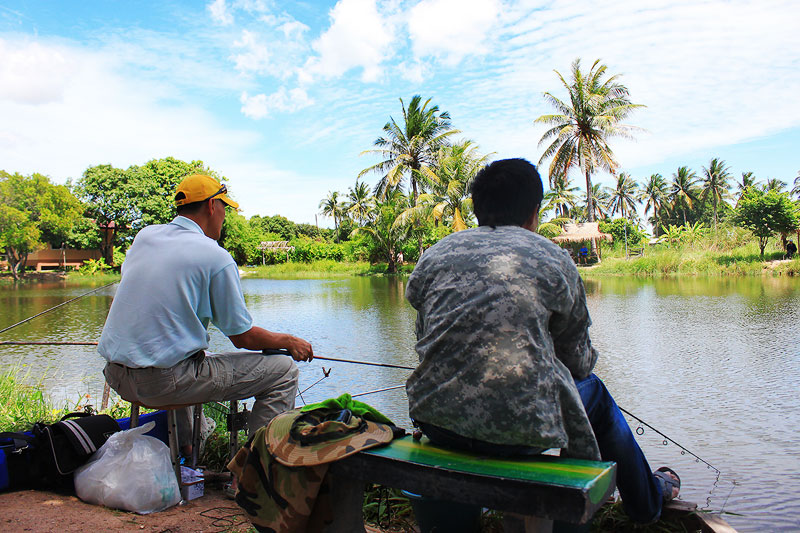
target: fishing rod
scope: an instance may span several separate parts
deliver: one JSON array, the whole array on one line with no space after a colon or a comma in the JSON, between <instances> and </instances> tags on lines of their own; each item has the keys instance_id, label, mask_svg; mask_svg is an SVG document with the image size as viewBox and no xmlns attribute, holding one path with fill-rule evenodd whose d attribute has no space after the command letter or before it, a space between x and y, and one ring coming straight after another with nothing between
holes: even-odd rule
<instances>
[{"instance_id":1,"label":"fishing rod","mask_svg":"<svg viewBox=\"0 0 800 533\"><path fill-rule=\"evenodd\" d=\"M621 411L634 419L643 425L660 435L665 439L663 443L666 446L668 441L682 449L681 454L687 453L692 456L697 460L707 465L707 467L714 470L718 475L721 471L691 451L652 426L625 409L618 406ZM641 435L645 432L641 426L636 429L636 435Z\"/></svg>"},{"instance_id":2,"label":"fishing rod","mask_svg":"<svg viewBox=\"0 0 800 533\"><path fill-rule=\"evenodd\" d=\"M668 441L674 444L682 450L682 454L687 453L696 459L696 460L705 464L719 474L720 470L706 461L690 450L654 427L620 406L621 411L664 438L664 444ZM394 368L415 371L414 367L360 360L355 360L314 355L314 359L370 366ZM97 343L44 342L26 342L0 341L0 345L23 345L27 344L38 345L96 345ZM280 349L267 349L260 352L253 352L267 355L291 355L288 350ZM400 385L356 394L350 397L360 396L402 388L406 385ZM638 435L642 435L645 431L641 426L635 430ZM327 374L312 385L312 387L324 379ZM305 392L311 387L309 387L300 393Z\"/></svg>"},{"instance_id":3,"label":"fishing rod","mask_svg":"<svg viewBox=\"0 0 800 533\"><path fill-rule=\"evenodd\" d=\"M98 342L89 342L91 341L83 342L59 341L0 341L0 345L22 346L29 345L38 345L69 346L94 346L98 345Z\"/></svg>"},{"instance_id":4,"label":"fishing rod","mask_svg":"<svg viewBox=\"0 0 800 533\"><path fill-rule=\"evenodd\" d=\"M28 322L38 317L65 305L106 288L118 283L115 281L85 293L66 301L52 307L14 324L5 328L0 331L1 334L15 327Z\"/></svg>"}]
</instances>

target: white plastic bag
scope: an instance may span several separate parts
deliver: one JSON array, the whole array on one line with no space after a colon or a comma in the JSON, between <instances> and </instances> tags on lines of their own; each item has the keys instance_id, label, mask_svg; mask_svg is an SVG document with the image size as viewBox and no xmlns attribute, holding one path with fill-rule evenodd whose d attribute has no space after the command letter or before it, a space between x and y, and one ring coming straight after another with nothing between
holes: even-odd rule
<instances>
[{"instance_id":1,"label":"white plastic bag","mask_svg":"<svg viewBox=\"0 0 800 533\"><path fill-rule=\"evenodd\" d=\"M164 510L180 502L181 498L178 483L171 464L169 449L165 444L156 438L144 435L154 427L155 422L149 422L140 427L115 433L107 441L92 457L88 463L76 470L74 477L74 484L78 497L85 502L145 514Z\"/></svg>"}]
</instances>

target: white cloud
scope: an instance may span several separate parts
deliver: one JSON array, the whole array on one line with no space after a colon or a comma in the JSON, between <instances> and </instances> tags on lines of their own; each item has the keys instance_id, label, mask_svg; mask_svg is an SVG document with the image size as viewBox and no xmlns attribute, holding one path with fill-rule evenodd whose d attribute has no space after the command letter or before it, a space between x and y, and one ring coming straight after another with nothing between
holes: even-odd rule
<instances>
[{"instance_id":1,"label":"white cloud","mask_svg":"<svg viewBox=\"0 0 800 533\"><path fill-rule=\"evenodd\" d=\"M290 112L296 111L309 106L313 104L313 100L311 100L303 89L299 88L288 90L283 86L279 90L269 95L264 94L260 94L253 96L249 96L247 92L243 92L240 98L242 105L241 111L246 116L255 119L263 119L270 115L273 111Z\"/></svg>"},{"instance_id":2,"label":"white cloud","mask_svg":"<svg viewBox=\"0 0 800 533\"><path fill-rule=\"evenodd\" d=\"M0 39L0 100L8 99L14 102L35 105L62 101L65 86L71 76L74 66L58 47L45 47L35 43L12 43Z\"/></svg>"},{"instance_id":3,"label":"white cloud","mask_svg":"<svg viewBox=\"0 0 800 533\"><path fill-rule=\"evenodd\" d=\"M233 16L229 11L225 0L214 0L207 8L215 22L221 25L225 26L233 24L234 20Z\"/></svg>"},{"instance_id":4,"label":"white cloud","mask_svg":"<svg viewBox=\"0 0 800 533\"><path fill-rule=\"evenodd\" d=\"M233 56L237 70L244 73L249 73L251 72L265 74L270 71L270 54L265 43L258 42L258 38L253 32L243 29L241 39L233 44L237 48L245 48L244 52Z\"/></svg>"},{"instance_id":5,"label":"white cloud","mask_svg":"<svg viewBox=\"0 0 800 533\"><path fill-rule=\"evenodd\" d=\"M468 4L460 0L423 0L411 9L408 21L408 29L415 56L419 58L427 56L439 57L449 65L455 65L464 57L471 54L482 55L487 53L489 49L486 42L487 34L492 30L500 12L499 0L471 0Z\"/></svg>"},{"instance_id":6,"label":"white cloud","mask_svg":"<svg viewBox=\"0 0 800 533\"><path fill-rule=\"evenodd\" d=\"M316 76L328 79L338 77L352 69L362 68L361 80L365 82L375 82L381 78L384 67L383 63L391 54L391 45L394 40L394 31L388 19L384 18L378 11L375 0L340 0L330 12L331 26L311 46L318 55L308 59L300 80L307 83Z\"/></svg>"}]
</instances>

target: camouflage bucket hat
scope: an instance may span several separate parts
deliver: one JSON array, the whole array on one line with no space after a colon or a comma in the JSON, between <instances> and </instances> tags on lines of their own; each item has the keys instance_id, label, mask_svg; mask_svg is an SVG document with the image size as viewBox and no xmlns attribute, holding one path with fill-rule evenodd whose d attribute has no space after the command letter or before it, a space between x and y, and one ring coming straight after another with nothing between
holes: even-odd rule
<instances>
[{"instance_id":1,"label":"camouflage bucket hat","mask_svg":"<svg viewBox=\"0 0 800 533\"><path fill-rule=\"evenodd\" d=\"M278 462L287 466L312 466L334 461L366 449L390 442L394 436L390 425L370 421L353 414L350 410L322 409L306 412L296 409L277 416L268 424L265 439L268 449Z\"/></svg>"}]
</instances>

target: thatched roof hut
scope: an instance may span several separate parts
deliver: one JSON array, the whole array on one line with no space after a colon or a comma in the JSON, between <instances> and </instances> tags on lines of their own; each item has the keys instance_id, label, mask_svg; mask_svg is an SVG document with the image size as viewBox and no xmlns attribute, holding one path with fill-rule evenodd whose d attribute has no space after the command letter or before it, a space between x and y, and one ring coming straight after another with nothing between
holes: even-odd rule
<instances>
[{"instance_id":1,"label":"thatched roof hut","mask_svg":"<svg viewBox=\"0 0 800 533\"><path fill-rule=\"evenodd\" d=\"M599 232L599 222L584 223L572 224L568 223L563 226L564 233L553 238L552 241L556 243L571 243L586 242L593 239L598 240L604 240L609 242L613 242L613 235Z\"/></svg>"}]
</instances>

